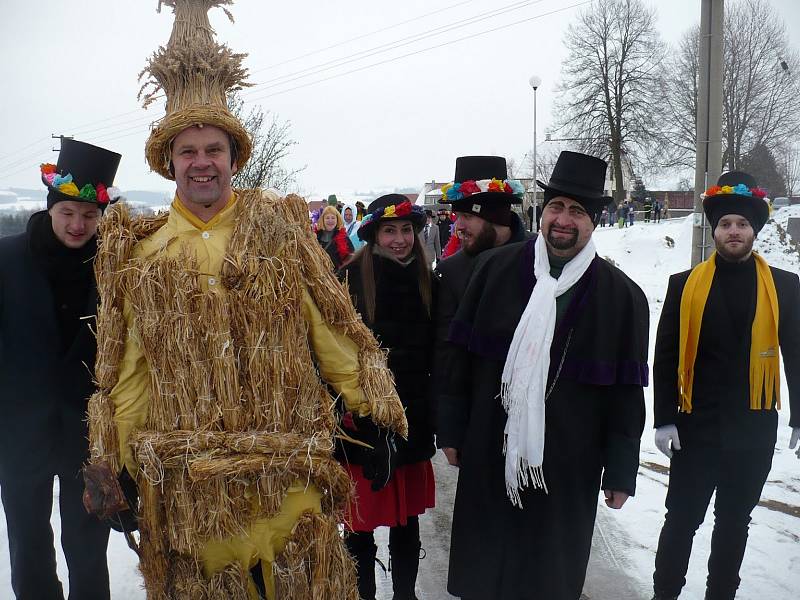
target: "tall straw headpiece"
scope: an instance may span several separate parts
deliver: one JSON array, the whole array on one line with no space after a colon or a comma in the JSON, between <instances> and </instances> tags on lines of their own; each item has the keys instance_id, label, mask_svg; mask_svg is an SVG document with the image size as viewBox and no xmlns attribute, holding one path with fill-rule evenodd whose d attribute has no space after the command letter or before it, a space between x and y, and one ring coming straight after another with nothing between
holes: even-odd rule
<instances>
[{"instance_id":1,"label":"tall straw headpiece","mask_svg":"<svg viewBox=\"0 0 800 600\"><path fill-rule=\"evenodd\" d=\"M236 145L237 164L240 170L249 158L252 150L251 138L240 122L227 108L227 94L251 85L245 82L247 71L241 64L246 55L232 52L230 48L215 41L214 32L208 18L208 11L214 7L221 7L232 22L232 14L223 6L232 4L234 0L159 0L158 12L163 4L172 7L175 19L171 35L166 47L162 46L152 55L139 78L149 75L138 94L145 107L155 101L162 90L166 96L166 115L152 130L146 145L146 157L151 169L168 179L174 179L169 169L172 140L187 127L204 124L219 127L231 135Z\"/></svg>"}]
</instances>

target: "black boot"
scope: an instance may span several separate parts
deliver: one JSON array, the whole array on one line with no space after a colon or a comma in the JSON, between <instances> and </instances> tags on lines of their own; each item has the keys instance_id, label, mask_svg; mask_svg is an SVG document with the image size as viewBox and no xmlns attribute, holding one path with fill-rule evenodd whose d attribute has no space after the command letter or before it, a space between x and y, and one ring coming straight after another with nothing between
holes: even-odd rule
<instances>
[{"instance_id":1,"label":"black boot","mask_svg":"<svg viewBox=\"0 0 800 600\"><path fill-rule=\"evenodd\" d=\"M417 577L421 546L419 535L419 523L417 517L409 517L407 525L390 528L389 545L393 590L393 600L417 600L415 593L415 586Z\"/></svg>"},{"instance_id":2,"label":"black boot","mask_svg":"<svg viewBox=\"0 0 800 600\"><path fill-rule=\"evenodd\" d=\"M375 600L376 593L375 572L375 563L377 548L375 544L373 532L350 532L345 535L345 543L350 554L356 563L358 589L361 600Z\"/></svg>"},{"instance_id":3,"label":"black boot","mask_svg":"<svg viewBox=\"0 0 800 600\"><path fill-rule=\"evenodd\" d=\"M652 600L677 600L679 596L675 595L671 595L665 594L658 592L656 592L653 597Z\"/></svg>"}]
</instances>

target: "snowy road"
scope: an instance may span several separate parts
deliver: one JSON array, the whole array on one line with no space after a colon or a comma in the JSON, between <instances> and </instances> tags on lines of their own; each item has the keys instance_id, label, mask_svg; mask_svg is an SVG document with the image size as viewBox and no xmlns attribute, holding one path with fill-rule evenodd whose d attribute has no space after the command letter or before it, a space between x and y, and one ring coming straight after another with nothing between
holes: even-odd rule
<instances>
[{"instance_id":1,"label":"snowy road","mask_svg":"<svg viewBox=\"0 0 800 600\"><path fill-rule=\"evenodd\" d=\"M648 419L643 439L637 493L620 511L611 511L602 504L598 507L597 526L584 595L590 600L649 600L655 551L664 515L668 460L654 448L652 432L652 386L645 390ZM741 573L742 581L737 600L796 600L800 595L800 462L788 448L788 391L782 376L784 405L779 415L778 440L772 469L759 505L753 512L749 541ZM691 224L689 220L675 220L659 224L639 224L623 230L607 228L598 230L594 237L600 255L611 259L640 285L647 295L651 310L651 350L668 276L689 267ZM423 543L428 557L421 562L418 586L420 600L453 600L445 591L449 545L450 523L457 471L445 464L439 453L434 461L437 478L437 508L421 518ZM756 247L770 264L800 273L800 253L797 246L785 242L788 216L800 217L800 205L780 210L759 235ZM136 566L136 558L119 534L114 534L108 551L114 600L145 600ZM697 532L682 600L702 600L713 519L713 501L704 523ZM5 517L0 513L0 600L12 599ZM378 578L381 600L391 599L391 581L379 571ZM386 529L377 534L383 545L378 556L387 563ZM58 556L59 576L66 582L66 565L59 550ZM52 520L56 538L61 532L57 513ZM795 397L795 411L800 410Z\"/></svg>"}]
</instances>

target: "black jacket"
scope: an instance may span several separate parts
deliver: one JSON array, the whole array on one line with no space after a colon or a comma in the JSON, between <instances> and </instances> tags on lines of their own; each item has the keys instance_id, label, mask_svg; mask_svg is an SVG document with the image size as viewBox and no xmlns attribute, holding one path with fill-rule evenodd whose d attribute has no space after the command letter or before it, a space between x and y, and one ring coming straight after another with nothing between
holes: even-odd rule
<instances>
[{"instance_id":1,"label":"black jacket","mask_svg":"<svg viewBox=\"0 0 800 600\"><path fill-rule=\"evenodd\" d=\"M52 287L31 252L28 232L0 239L0 405L3 416L4 430L0 438L0 478L17 477L66 469L77 471L88 456L86 416L87 400L94 390L92 379L96 350L95 338L90 329L94 319L82 320L74 340L63 340L55 310ZM84 316L95 316L97 303L96 289L93 280L86 298Z\"/></svg>"},{"instance_id":2,"label":"black jacket","mask_svg":"<svg viewBox=\"0 0 800 600\"><path fill-rule=\"evenodd\" d=\"M436 321L434 375L434 406L438 407L440 396L447 391L441 387L451 366L447 362L450 356L448 337L451 323L472 275L478 256L472 256L461 250L438 263L435 272L435 277L438 281L438 293L436 305ZM529 237L521 220L516 213L512 212L511 236L505 246L525 240ZM437 442L438 447L442 447L441 443Z\"/></svg>"},{"instance_id":3,"label":"black jacket","mask_svg":"<svg viewBox=\"0 0 800 600\"><path fill-rule=\"evenodd\" d=\"M691 270L671 275L656 337L654 364L654 427L677 424L682 444L710 444L724 448L773 448L776 440L777 414L774 404L772 410L751 410L749 395L749 354L752 324L755 312L755 268L750 270L738 293L747 297L746 319L733 319L729 312L729 302L720 282L718 268L705 306L698 345L692 399L692 414L678 413L678 376L681 297ZM790 409L800 395L800 282L798 275L770 266L777 294L779 309L779 341L790 397L782 398L783 410ZM800 426L800 410L790 412L790 426Z\"/></svg>"},{"instance_id":4,"label":"black jacket","mask_svg":"<svg viewBox=\"0 0 800 600\"><path fill-rule=\"evenodd\" d=\"M429 459L435 453L430 398L430 375L432 359L433 334L432 319L423 304L418 285L418 265L415 261L405 267L391 259L373 254L373 271L376 283L375 314L374 322L368 322L364 305L360 261L356 260L345 267L342 274L347 277L349 289L355 306L382 347L388 350L388 366L394 375L397 392L406 412L409 428L408 441L398 440L399 456L398 464L409 464ZM346 442L343 449L348 461L357 464L363 464L362 448Z\"/></svg>"},{"instance_id":5,"label":"black jacket","mask_svg":"<svg viewBox=\"0 0 800 600\"><path fill-rule=\"evenodd\" d=\"M322 242L323 230L317 231L317 240L329 256L334 266L334 270L339 269L342 265L350 256L354 250L353 244L347 236L345 228L340 228L335 233L329 242Z\"/></svg>"},{"instance_id":6,"label":"black jacket","mask_svg":"<svg viewBox=\"0 0 800 600\"><path fill-rule=\"evenodd\" d=\"M502 600L576 600L580 595L591 545L599 488L634 493L644 415L643 385L647 383L648 306L639 287L611 264L597 257L573 289L569 304L555 331L551 350L546 417L543 470L548 492L531 489L522 490L523 509L514 507L506 495L503 447L507 416L499 399L501 374L513 335L534 286L533 265L534 240L491 250L481 255L450 330L450 370L443 374L446 389L438 415L438 445L458 448L461 462L453 519L448 587L451 595Z\"/></svg>"}]
</instances>

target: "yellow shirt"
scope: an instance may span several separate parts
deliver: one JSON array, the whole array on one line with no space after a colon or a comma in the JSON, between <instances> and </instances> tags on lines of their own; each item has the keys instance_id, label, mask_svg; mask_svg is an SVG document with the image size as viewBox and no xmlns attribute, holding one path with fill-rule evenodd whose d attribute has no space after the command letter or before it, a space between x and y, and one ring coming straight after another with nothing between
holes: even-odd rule
<instances>
[{"instance_id":1,"label":"yellow shirt","mask_svg":"<svg viewBox=\"0 0 800 600\"><path fill-rule=\"evenodd\" d=\"M197 261L197 269L206 276L200 279L202 289L209 293L226 294L220 282L220 275L226 250L236 223L236 196L234 195L225 207L209 221L204 223L189 211L176 195L167 222L151 236L137 243L133 250L133 258L147 258L162 255L177 256L183 248L192 251ZM308 340L322 378L342 397L347 408L363 416L369 414L369 404L359 384L358 347L351 339L336 331L324 322L321 313L306 289L300 309L309 326ZM123 313L128 333L123 357L119 366L119 380L110 393L115 409L114 419L118 431L120 459L132 475L137 469L128 440L132 431L146 424L149 405L149 369L137 339L132 308L126 300Z\"/></svg>"}]
</instances>

